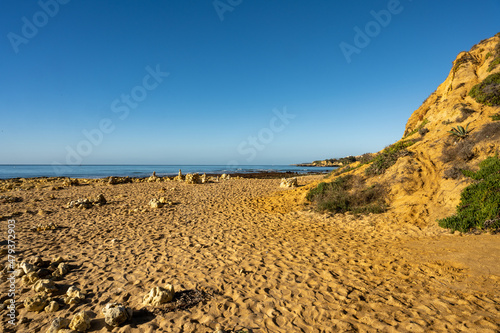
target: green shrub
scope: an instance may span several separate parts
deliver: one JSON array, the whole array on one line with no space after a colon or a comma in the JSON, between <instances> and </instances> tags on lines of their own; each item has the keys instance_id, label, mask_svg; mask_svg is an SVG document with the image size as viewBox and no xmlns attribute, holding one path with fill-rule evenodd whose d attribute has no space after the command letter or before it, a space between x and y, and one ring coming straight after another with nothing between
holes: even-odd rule
<instances>
[{"instance_id":1,"label":"green shrub","mask_svg":"<svg viewBox=\"0 0 500 333\"><path fill-rule=\"evenodd\" d=\"M481 83L476 85L470 90L469 95L475 99L479 103L487 105L492 106L500 105L500 73L496 73L490 75L486 78Z\"/></svg>"},{"instance_id":2,"label":"green shrub","mask_svg":"<svg viewBox=\"0 0 500 333\"><path fill-rule=\"evenodd\" d=\"M491 56L492 56L492 53L490 52L488 52L485 57L485 61L486 60Z\"/></svg>"},{"instance_id":3,"label":"green shrub","mask_svg":"<svg viewBox=\"0 0 500 333\"><path fill-rule=\"evenodd\" d=\"M437 221L440 227L451 229L453 231L458 230L462 232L466 232L473 228L483 229L488 228L496 229L500 228L500 159L496 156L490 157L480 163L480 168L478 172L467 171L463 171L463 174L477 181L470 185L463 190L461 194L461 198L455 215Z\"/></svg>"},{"instance_id":4,"label":"green shrub","mask_svg":"<svg viewBox=\"0 0 500 333\"><path fill-rule=\"evenodd\" d=\"M310 190L306 195L306 199L316 204L316 209L320 211L328 211L338 213L352 212L356 214L379 213L386 211L387 207L385 203L385 187L379 184L368 187L365 186L360 176L347 175L338 178L334 181L330 183L320 183L317 187Z\"/></svg>"},{"instance_id":5,"label":"green shrub","mask_svg":"<svg viewBox=\"0 0 500 333\"><path fill-rule=\"evenodd\" d=\"M390 166L394 165L399 158L403 156L407 156L411 154L406 148L414 144L416 142L412 140L407 140L405 141L400 141L386 148L373 159L370 166L365 171L366 175L379 175L384 173Z\"/></svg>"},{"instance_id":6,"label":"green shrub","mask_svg":"<svg viewBox=\"0 0 500 333\"><path fill-rule=\"evenodd\" d=\"M336 175L340 175L344 173L348 172L355 169L349 165L348 166L341 168L335 170L329 174L329 176L334 174Z\"/></svg>"},{"instance_id":7,"label":"green shrub","mask_svg":"<svg viewBox=\"0 0 500 333\"><path fill-rule=\"evenodd\" d=\"M489 117L491 117L493 121L497 121L500 120L500 113L498 113L496 114Z\"/></svg>"},{"instance_id":8,"label":"green shrub","mask_svg":"<svg viewBox=\"0 0 500 333\"><path fill-rule=\"evenodd\" d=\"M489 72L490 72L496 68L500 63L500 56L498 57L496 57L490 64L487 70Z\"/></svg>"},{"instance_id":9,"label":"green shrub","mask_svg":"<svg viewBox=\"0 0 500 333\"><path fill-rule=\"evenodd\" d=\"M360 165L362 165L370 163L373 159L375 155L376 154L370 153L366 153L362 155L359 158Z\"/></svg>"},{"instance_id":10,"label":"green shrub","mask_svg":"<svg viewBox=\"0 0 500 333\"><path fill-rule=\"evenodd\" d=\"M403 137L406 138L420 131L425 125L429 123L429 121L428 119L424 119L420 125L412 131L407 134L407 135Z\"/></svg>"}]
</instances>

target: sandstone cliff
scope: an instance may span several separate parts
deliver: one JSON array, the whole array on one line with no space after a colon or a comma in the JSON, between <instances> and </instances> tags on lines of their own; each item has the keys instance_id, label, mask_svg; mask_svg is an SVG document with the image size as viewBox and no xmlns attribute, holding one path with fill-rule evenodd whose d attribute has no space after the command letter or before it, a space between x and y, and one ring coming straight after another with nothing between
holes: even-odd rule
<instances>
[{"instance_id":1,"label":"sandstone cliff","mask_svg":"<svg viewBox=\"0 0 500 333\"><path fill-rule=\"evenodd\" d=\"M460 198L460 193L471 182L459 171L465 169L476 169L480 161L500 151L500 121L494 116L500 113L500 33L490 38L482 41L466 52L461 52L454 61L447 78L424 102L410 117L406 125L403 138L394 145L405 147L404 154L398 155L395 163L382 171L367 173L367 169L374 166L373 160L357 162L342 170L344 174L356 174L362 176L368 185L383 184L388 190L387 200L390 208L382 217L390 221L409 223L421 227L436 225L436 220L453 214ZM307 191L315 186L317 182L293 191L277 194L274 201L271 197L272 210L284 212L303 207ZM492 77L494 81L485 87L482 92L494 97L494 104L489 100L481 103L469 95L471 89L478 84L491 81ZM449 131L460 126L467 128L470 132L467 138L463 139L450 135ZM338 176L338 172L331 175L330 180L334 180ZM384 154L382 150L378 155Z\"/></svg>"},{"instance_id":2,"label":"sandstone cliff","mask_svg":"<svg viewBox=\"0 0 500 333\"><path fill-rule=\"evenodd\" d=\"M392 212L407 221L421 226L435 223L436 219L451 215L459 201L461 191L469 184L469 180L461 175L459 169L475 169L481 160L500 151L500 121L495 121L491 118L500 111L500 106L480 104L468 94L472 88L493 74L500 73L500 65L495 66L500 58L500 33L493 37L485 40L472 47L470 51L458 54L447 78L410 117L406 125L403 140L416 140L418 141L407 149L413 154L401 158L376 181L386 181L391 187L390 203ZM471 130L469 137L462 140L450 135L449 131L458 126L467 127ZM490 92L500 95L500 84L489 85Z\"/></svg>"}]
</instances>

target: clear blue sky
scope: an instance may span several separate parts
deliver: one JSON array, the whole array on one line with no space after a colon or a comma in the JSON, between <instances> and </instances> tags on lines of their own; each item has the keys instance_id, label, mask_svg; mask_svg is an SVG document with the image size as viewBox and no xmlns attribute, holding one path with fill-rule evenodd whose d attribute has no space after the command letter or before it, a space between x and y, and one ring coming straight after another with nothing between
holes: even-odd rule
<instances>
[{"instance_id":1,"label":"clear blue sky","mask_svg":"<svg viewBox=\"0 0 500 333\"><path fill-rule=\"evenodd\" d=\"M167 164L286 164L377 151L401 137L408 117L446 77L457 53L500 31L498 0L473 1L431 0L371 1L271 1L267 0L147 1L48 0L34 1L2 0L0 4L1 55L0 68L0 163ZM349 54L349 64L340 45L357 46L357 52ZM356 35L355 27L371 35L369 43ZM382 14L378 24L370 11L378 13L390 13L390 19ZM283 120L275 115L285 111L289 115Z\"/></svg>"}]
</instances>

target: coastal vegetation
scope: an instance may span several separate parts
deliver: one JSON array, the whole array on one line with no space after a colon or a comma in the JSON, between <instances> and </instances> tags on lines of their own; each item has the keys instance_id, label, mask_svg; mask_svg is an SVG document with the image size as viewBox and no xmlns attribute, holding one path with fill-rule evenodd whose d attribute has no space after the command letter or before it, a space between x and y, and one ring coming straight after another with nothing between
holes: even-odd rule
<instances>
[{"instance_id":1,"label":"coastal vegetation","mask_svg":"<svg viewBox=\"0 0 500 333\"><path fill-rule=\"evenodd\" d=\"M500 229L500 160L498 155L488 158L480 163L480 168L477 172L462 170L464 175L471 178L474 182L462 191L459 204L455 215L439 220L438 221L439 226L450 229L453 231L457 230L462 232L466 232L473 228L482 230L487 229Z\"/></svg>"},{"instance_id":2,"label":"coastal vegetation","mask_svg":"<svg viewBox=\"0 0 500 333\"><path fill-rule=\"evenodd\" d=\"M467 126L465 128L461 126L457 126L453 128L451 129L453 130L448 131L449 134L456 137L460 139L463 139L467 137L471 131L471 130L468 129L469 125L468 123Z\"/></svg>"},{"instance_id":3,"label":"coastal vegetation","mask_svg":"<svg viewBox=\"0 0 500 333\"><path fill-rule=\"evenodd\" d=\"M496 106L500 105L500 73L496 73L488 76L480 83L476 85L470 90L469 95L474 98L478 102L490 106Z\"/></svg>"},{"instance_id":4,"label":"coastal vegetation","mask_svg":"<svg viewBox=\"0 0 500 333\"><path fill-rule=\"evenodd\" d=\"M467 163L476 157L476 154L474 149L478 143L485 141L494 141L500 139L500 123L494 122L484 124L481 128L465 138L464 140L448 140L443 146L440 160L448 167L444 172L444 178L458 179L463 176L462 170L467 169Z\"/></svg>"},{"instance_id":5,"label":"coastal vegetation","mask_svg":"<svg viewBox=\"0 0 500 333\"><path fill-rule=\"evenodd\" d=\"M490 64L489 69L488 67L487 71L490 72L496 68L500 63L500 56L497 56Z\"/></svg>"},{"instance_id":6,"label":"coastal vegetation","mask_svg":"<svg viewBox=\"0 0 500 333\"><path fill-rule=\"evenodd\" d=\"M423 136L424 135L428 132L428 128L426 132L424 129L426 129L425 126L426 125L430 122L429 121L428 119L424 119L420 125L412 131L407 134L404 138L409 138L407 137L411 136L416 133L419 132L419 134Z\"/></svg>"},{"instance_id":7,"label":"coastal vegetation","mask_svg":"<svg viewBox=\"0 0 500 333\"><path fill-rule=\"evenodd\" d=\"M312 165L320 166L325 165L347 165L357 161L357 158L354 156L346 156L348 157L336 158L321 160L317 160L312 162Z\"/></svg>"},{"instance_id":8,"label":"coastal vegetation","mask_svg":"<svg viewBox=\"0 0 500 333\"><path fill-rule=\"evenodd\" d=\"M366 169L365 174L369 176L380 175L384 173L390 167L395 164L397 160L401 157L411 155L411 152L406 149L416 142L413 140L402 140L385 148L382 152L376 155L371 162L371 165Z\"/></svg>"},{"instance_id":9,"label":"coastal vegetation","mask_svg":"<svg viewBox=\"0 0 500 333\"><path fill-rule=\"evenodd\" d=\"M387 207L385 200L386 192L386 188L380 184L375 184L370 186L366 186L364 179L356 175L345 175L336 179L332 182L328 183L322 182L316 187L310 190L306 195L306 199L316 204L317 211L327 211L335 213L340 213L351 212L355 214L381 213L386 211Z\"/></svg>"},{"instance_id":10,"label":"coastal vegetation","mask_svg":"<svg viewBox=\"0 0 500 333\"><path fill-rule=\"evenodd\" d=\"M490 116L493 121L499 121L500 119L500 112L494 115Z\"/></svg>"}]
</instances>

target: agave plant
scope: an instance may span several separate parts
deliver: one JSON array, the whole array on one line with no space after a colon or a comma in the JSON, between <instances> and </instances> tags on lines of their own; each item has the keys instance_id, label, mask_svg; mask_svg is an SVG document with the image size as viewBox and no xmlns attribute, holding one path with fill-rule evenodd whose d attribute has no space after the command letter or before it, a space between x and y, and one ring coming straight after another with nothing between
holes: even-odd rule
<instances>
[{"instance_id":1,"label":"agave plant","mask_svg":"<svg viewBox=\"0 0 500 333\"><path fill-rule=\"evenodd\" d=\"M462 139L466 138L471 131L471 130L468 129L469 125L468 123L465 129L463 127L458 125L457 127L451 129L453 130L447 132L451 134L449 135L453 135L461 139Z\"/></svg>"}]
</instances>

